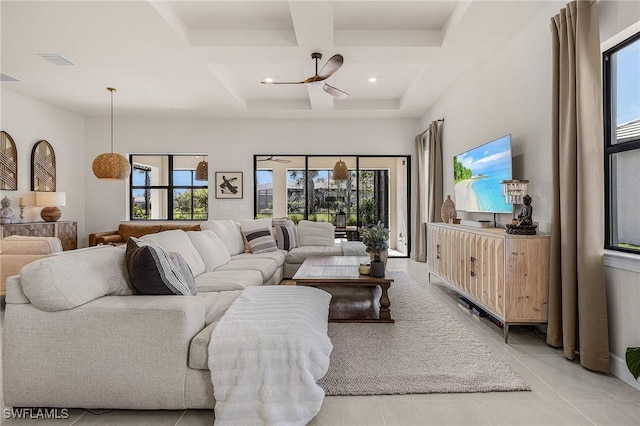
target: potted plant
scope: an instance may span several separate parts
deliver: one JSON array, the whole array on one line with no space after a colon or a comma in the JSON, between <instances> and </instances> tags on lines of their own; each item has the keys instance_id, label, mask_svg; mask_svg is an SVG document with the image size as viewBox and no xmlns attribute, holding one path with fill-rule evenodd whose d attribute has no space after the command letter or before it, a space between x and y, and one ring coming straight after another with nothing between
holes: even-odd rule
<instances>
[{"instance_id":1,"label":"potted plant","mask_svg":"<svg viewBox=\"0 0 640 426\"><path fill-rule=\"evenodd\" d=\"M367 252L371 254L371 259L375 259L377 257L381 259L385 265L388 257L388 250L389 230L379 220L377 224L361 228L360 233L362 242L365 244Z\"/></svg>"},{"instance_id":2,"label":"potted plant","mask_svg":"<svg viewBox=\"0 0 640 426\"><path fill-rule=\"evenodd\" d=\"M640 347L628 347L625 356L628 369L637 381L640 376Z\"/></svg>"}]
</instances>

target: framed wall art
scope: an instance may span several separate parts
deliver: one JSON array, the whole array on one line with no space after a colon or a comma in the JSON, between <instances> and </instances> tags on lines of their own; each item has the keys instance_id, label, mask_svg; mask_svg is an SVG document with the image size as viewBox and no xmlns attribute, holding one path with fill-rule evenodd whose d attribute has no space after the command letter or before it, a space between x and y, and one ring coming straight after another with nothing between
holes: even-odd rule
<instances>
[{"instance_id":1,"label":"framed wall art","mask_svg":"<svg viewBox=\"0 0 640 426\"><path fill-rule=\"evenodd\" d=\"M218 199L243 199L243 172L215 172L215 197Z\"/></svg>"},{"instance_id":2,"label":"framed wall art","mask_svg":"<svg viewBox=\"0 0 640 426\"><path fill-rule=\"evenodd\" d=\"M0 190L17 190L18 165L17 150L15 143L11 136L6 131L0 131Z\"/></svg>"},{"instance_id":3,"label":"framed wall art","mask_svg":"<svg viewBox=\"0 0 640 426\"><path fill-rule=\"evenodd\" d=\"M50 143L45 140L40 140L33 146L31 158L32 162L31 167L31 190L42 192L56 192L56 162L55 153Z\"/></svg>"}]
</instances>

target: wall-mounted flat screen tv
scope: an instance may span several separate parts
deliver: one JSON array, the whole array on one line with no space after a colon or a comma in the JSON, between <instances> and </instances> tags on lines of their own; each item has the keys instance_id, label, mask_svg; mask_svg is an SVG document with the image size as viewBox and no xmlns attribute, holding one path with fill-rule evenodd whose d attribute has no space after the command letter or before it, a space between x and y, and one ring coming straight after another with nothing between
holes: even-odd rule
<instances>
[{"instance_id":1,"label":"wall-mounted flat screen tv","mask_svg":"<svg viewBox=\"0 0 640 426\"><path fill-rule=\"evenodd\" d=\"M456 210L471 212L512 213L512 205L505 203L502 188L501 181L512 179L511 135L506 135L502 137L457 155L453 157L454 167L454 189Z\"/></svg>"}]
</instances>

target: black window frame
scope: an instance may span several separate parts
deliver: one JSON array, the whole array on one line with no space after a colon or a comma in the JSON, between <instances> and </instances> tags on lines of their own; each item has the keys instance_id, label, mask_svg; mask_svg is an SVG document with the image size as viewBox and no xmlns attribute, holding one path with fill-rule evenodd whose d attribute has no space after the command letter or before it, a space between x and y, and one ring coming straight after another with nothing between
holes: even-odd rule
<instances>
[{"instance_id":1,"label":"black window frame","mask_svg":"<svg viewBox=\"0 0 640 426\"><path fill-rule=\"evenodd\" d=\"M611 175L611 160L614 155L625 152L640 150L640 135L636 138L631 140L618 143L612 143L615 136L615 131L612 119L612 73L610 57L614 54L636 42L640 41L640 31L623 41L608 49L602 53L603 91L603 114L604 136L604 171L605 177L604 181L605 203L605 249L635 254L640 254L640 249L635 249L617 246L612 244L612 240L615 234L616 223L614 223L616 216L613 211L614 207L612 197L615 190L615 182Z\"/></svg>"},{"instance_id":2,"label":"black window frame","mask_svg":"<svg viewBox=\"0 0 640 426\"><path fill-rule=\"evenodd\" d=\"M130 202L129 211L129 220L146 222L155 221L177 221L181 222L194 221L201 221L208 220L208 205L207 208L207 218L201 219L174 219L174 190L188 190L205 189L209 190L209 185L193 185L195 178L195 170L191 170L191 186L179 185L174 185L173 173L177 170L174 170L174 157L192 157L199 156L206 157L208 154L162 154L137 153L128 155L132 171L135 169L140 169L140 167L134 165L133 159L137 156L156 157L167 157L168 165L168 185L133 185L133 178L129 178L129 198ZM151 190L154 189L162 189L167 191L167 219L149 219L135 218L134 213L133 190ZM193 196L191 209L192 215L194 210L193 201Z\"/></svg>"}]
</instances>

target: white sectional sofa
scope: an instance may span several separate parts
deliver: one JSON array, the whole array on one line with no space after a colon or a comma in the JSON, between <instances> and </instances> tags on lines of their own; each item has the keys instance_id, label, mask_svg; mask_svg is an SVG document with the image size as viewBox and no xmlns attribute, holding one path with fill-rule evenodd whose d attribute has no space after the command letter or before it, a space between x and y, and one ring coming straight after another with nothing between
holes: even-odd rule
<instances>
[{"instance_id":1,"label":"white sectional sofa","mask_svg":"<svg viewBox=\"0 0 640 426\"><path fill-rule=\"evenodd\" d=\"M232 303L248 287L279 283L283 276L292 275L307 255L363 254L365 246L329 244L328 227L301 223L299 227L301 246L288 252L280 250L257 254L245 252L244 243L236 221L204 221L201 231L172 230L143 236L141 240L158 245L167 250L180 253L193 273L198 292L197 296L136 296L127 272L125 246L101 246L66 252L38 260L25 266L18 276L8 277L3 342L3 393L5 406L155 409L212 408L215 401L208 364L211 333Z\"/></svg>"}]
</instances>

